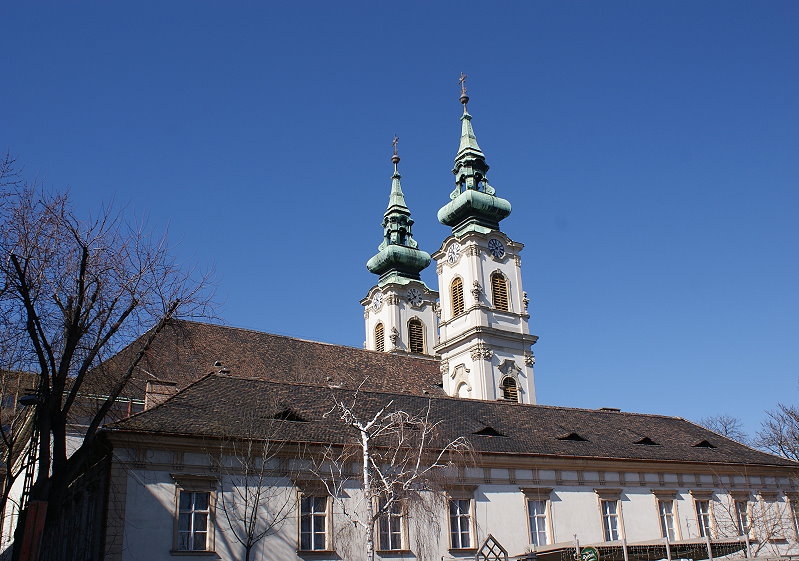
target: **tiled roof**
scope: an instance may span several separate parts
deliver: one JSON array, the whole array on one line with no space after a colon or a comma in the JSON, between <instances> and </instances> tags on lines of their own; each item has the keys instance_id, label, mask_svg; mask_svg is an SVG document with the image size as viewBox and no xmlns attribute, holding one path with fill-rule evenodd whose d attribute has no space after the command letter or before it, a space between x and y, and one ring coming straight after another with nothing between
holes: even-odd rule
<instances>
[{"instance_id":1,"label":"tiled roof","mask_svg":"<svg viewBox=\"0 0 799 561\"><path fill-rule=\"evenodd\" d=\"M438 359L416 355L384 353L304 340L227 326L185 321L174 321L165 328L147 352L124 393L126 397L143 398L147 380L158 380L176 382L178 388L182 388L209 373L220 371L214 365L218 362L233 376L257 378L279 382L313 385L334 385L356 388L367 376L372 387L396 393L412 393L422 395L426 392L443 394ZM119 373L127 358L139 348L137 340L104 365L112 372Z\"/></svg>"},{"instance_id":2,"label":"tiled roof","mask_svg":"<svg viewBox=\"0 0 799 561\"><path fill-rule=\"evenodd\" d=\"M798 467L796 463L752 449L680 418L652 415L440 397L368 391L360 390L355 401L364 419L390 402L392 408L412 413L423 412L429 405L431 420L439 421L440 438L446 442L461 436L467 437L476 452L541 456L644 460L698 463ZM236 435L245 419L253 419L263 432L252 437L274 437L293 442L341 443L352 437L335 415L324 415L332 409L334 396L341 400L353 400L354 390L282 383L229 375L211 374L193 384L163 404L108 427L110 431L190 436L208 438Z\"/></svg>"}]
</instances>

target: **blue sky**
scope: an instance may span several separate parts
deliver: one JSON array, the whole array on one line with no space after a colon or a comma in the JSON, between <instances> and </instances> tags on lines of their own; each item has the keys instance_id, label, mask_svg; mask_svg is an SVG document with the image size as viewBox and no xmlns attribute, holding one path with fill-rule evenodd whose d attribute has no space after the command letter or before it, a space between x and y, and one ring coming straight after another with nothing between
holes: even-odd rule
<instances>
[{"instance_id":1,"label":"blue sky","mask_svg":"<svg viewBox=\"0 0 799 561\"><path fill-rule=\"evenodd\" d=\"M232 325L358 347L364 340L360 300L376 280L363 266L381 240L380 223L390 189L392 136L398 135L404 188L420 246L432 254L449 232L434 218L454 185L451 167L459 136L458 74L467 73L474 128L491 167L490 182L514 207L502 230L525 245L522 274L531 302L531 330L538 335L536 381L540 403L679 415L691 419L721 412L741 416L750 432L778 401L797 403L799 314L797 247L799 85L797 77L799 2L708 2L266 2L6 3L0 13L0 46L5 58L0 79L0 149L12 151L24 165L26 175L54 188L69 188L84 214L111 200L169 234L181 262L215 270L220 318ZM433 267L423 277L435 288Z\"/></svg>"}]
</instances>

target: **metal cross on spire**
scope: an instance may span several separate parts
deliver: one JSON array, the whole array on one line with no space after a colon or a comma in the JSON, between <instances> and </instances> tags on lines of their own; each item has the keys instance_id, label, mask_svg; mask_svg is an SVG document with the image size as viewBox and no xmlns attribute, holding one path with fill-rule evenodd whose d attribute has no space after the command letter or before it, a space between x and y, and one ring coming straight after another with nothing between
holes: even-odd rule
<instances>
[{"instance_id":1,"label":"metal cross on spire","mask_svg":"<svg viewBox=\"0 0 799 561\"><path fill-rule=\"evenodd\" d=\"M392 162L394 165L394 170L395 174L398 172L397 165L399 163L400 159L398 155L398 145L399 137L395 135L392 142L393 150Z\"/></svg>"},{"instance_id":2,"label":"metal cross on spire","mask_svg":"<svg viewBox=\"0 0 799 561\"><path fill-rule=\"evenodd\" d=\"M464 107L464 112L466 112L466 106L469 100L467 93L466 85L466 81L467 75L461 71L460 75L459 80L461 87L461 93L460 100Z\"/></svg>"}]
</instances>

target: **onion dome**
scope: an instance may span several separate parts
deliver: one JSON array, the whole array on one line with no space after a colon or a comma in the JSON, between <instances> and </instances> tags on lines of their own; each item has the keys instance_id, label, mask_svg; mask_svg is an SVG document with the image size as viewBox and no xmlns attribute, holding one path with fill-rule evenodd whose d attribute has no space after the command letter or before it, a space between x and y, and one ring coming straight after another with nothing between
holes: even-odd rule
<instances>
[{"instance_id":1,"label":"onion dome","mask_svg":"<svg viewBox=\"0 0 799 561\"><path fill-rule=\"evenodd\" d=\"M452 227L454 236L470 231L488 232L494 230L499 230L499 222L510 214L511 208L509 201L496 196L494 188L488 183L487 172L489 168L484 155L478 144L471 122L472 118L467 109L469 98L466 94L465 75L461 74L461 95L460 100L463 106L462 129L459 148L455 158L455 165L452 171L455 176L456 189L450 194L451 202L438 210L438 220L443 224Z\"/></svg>"},{"instance_id":2,"label":"onion dome","mask_svg":"<svg viewBox=\"0 0 799 561\"><path fill-rule=\"evenodd\" d=\"M378 286L391 282L407 283L408 280L419 280L421 271L429 265L431 258L429 254L419 249L417 243L412 236L412 226L414 222L406 204L400 181L401 176L398 170L399 157L397 153L397 138L394 138L394 152L392 159L394 170L388 206L385 212L382 224L384 233L384 239L378 247L378 253L368 260L366 267L369 271L380 276Z\"/></svg>"}]
</instances>

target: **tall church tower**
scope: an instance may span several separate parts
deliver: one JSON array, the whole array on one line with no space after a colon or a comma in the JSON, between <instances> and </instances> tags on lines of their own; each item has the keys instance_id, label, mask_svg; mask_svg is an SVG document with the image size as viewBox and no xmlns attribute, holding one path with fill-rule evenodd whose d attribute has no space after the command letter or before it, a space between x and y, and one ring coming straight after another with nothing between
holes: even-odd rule
<instances>
[{"instance_id":1,"label":"tall church tower","mask_svg":"<svg viewBox=\"0 0 799 561\"><path fill-rule=\"evenodd\" d=\"M400 181L401 176L398 170L397 138L395 138L393 160L394 170L388 206L382 222L384 239L378 248L378 253L367 262L367 270L380 276L377 285L371 288L363 300L366 334L365 349L388 352L406 352L432 355L437 341L437 318L435 311L438 294L429 288L420 278L420 272L429 265L431 258L429 254L419 249L417 242L413 239L411 228L414 222L406 204Z\"/></svg>"},{"instance_id":2,"label":"tall church tower","mask_svg":"<svg viewBox=\"0 0 799 561\"><path fill-rule=\"evenodd\" d=\"M537 336L529 334L528 300L522 286L520 253L524 245L513 241L500 231L499 222L510 214L511 206L508 201L497 196L486 175L489 167L475 137L467 104L469 100L462 75L462 131L454 169L456 187L450 196L451 201L438 211L439 222L452 228L452 233L432 257L436 260L440 295L439 343L434 349L440 355L444 390L451 396L488 400L505 399L527 403L535 403L532 345L537 341Z\"/></svg>"}]
</instances>

